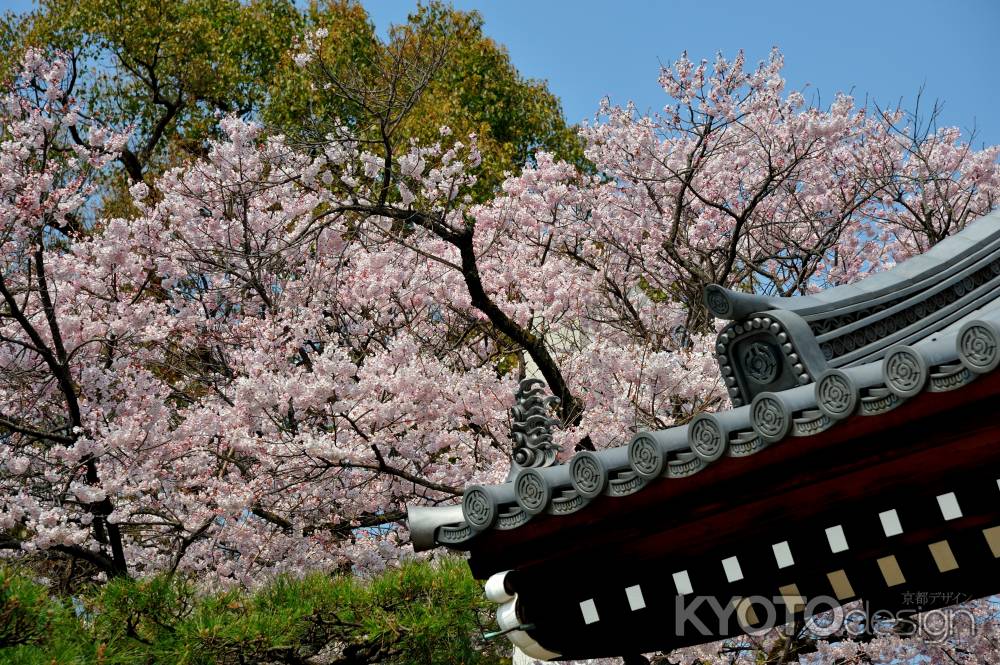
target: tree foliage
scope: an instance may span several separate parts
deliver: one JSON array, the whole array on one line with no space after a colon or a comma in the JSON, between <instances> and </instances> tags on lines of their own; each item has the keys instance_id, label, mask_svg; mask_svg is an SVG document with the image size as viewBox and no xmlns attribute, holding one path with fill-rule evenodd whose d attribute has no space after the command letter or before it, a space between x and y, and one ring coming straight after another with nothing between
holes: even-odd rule
<instances>
[{"instance_id":1,"label":"tree foliage","mask_svg":"<svg viewBox=\"0 0 1000 665\"><path fill-rule=\"evenodd\" d=\"M230 0L203 0L176 2L142 0L124 5L116 0L43 0L35 14L13 18L19 25L17 46L40 46L69 54L71 93L80 101L81 113L119 131L130 130L130 142L119 159L130 182L140 182L148 171L155 174L188 155L202 153L205 138L213 135L220 113L251 117L266 103L274 69L302 27L302 20L292 3L281 0L256 0L246 4Z\"/></svg>"},{"instance_id":2,"label":"tree foliage","mask_svg":"<svg viewBox=\"0 0 1000 665\"><path fill-rule=\"evenodd\" d=\"M276 126L292 134L341 120L364 124L384 114L393 80L405 90L395 91L397 103L405 103L408 91L419 90L391 134L397 149L414 139L423 144L435 142L443 125L462 136L476 133L483 160L473 192L479 201L495 191L507 173L514 173L540 149L583 166L582 145L574 131L565 124L558 101L542 82L524 79L511 64L507 50L483 34L483 20L477 12L460 12L437 2L418 7L407 23L392 28L387 43L380 43L362 9L353 3L332 2L320 8L313 5L308 14L308 24L329 31L318 55L323 60L323 71L299 68L289 53L277 78L275 94L264 115ZM377 127L369 127L369 140L382 140ZM331 78L344 87L332 86Z\"/></svg>"},{"instance_id":3,"label":"tree foliage","mask_svg":"<svg viewBox=\"0 0 1000 665\"><path fill-rule=\"evenodd\" d=\"M445 663L484 664L510 662L500 654L504 644L483 640L481 624L488 621L481 586L471 578L464 561L447 558L435 563L412 563L365 581L351 576L308 575L301 578L278 578L252 593L236 590L201 593L190 580L160 576L137 581L125 579L52 598L45 587L9 569L0 569L0 662L19 665L59 663L63 665L99 663L104 665L144 663L154 664L277 663Z\"/></svg>"},{"instance_id":4,"label":"tree foliage","mask_svg":"<svg viewBox=\"0 0 1000 665\"><path fill-rule=\"evenodd\" d=\"M323 42L327 62L340 79L357 88L384 91L388 76L384 69L394 56L403 56L396 65L406 71L427 66L427 52L439 54L430 79L393 137L401 146L411 139L426 141L444 124L463 134L479 133L484 162L476 195L482 199L495 190L507 172L515 172L541 148L582 164L582 147L573 130L565 125L559 102L541 82L524 79L513 66L505 49L484 35L482 19L477 12L461 12L435 2L419 7L406 23L394 27L387 42L380 41L362 5L352 0L313 1L302 10L289 0L145 0L124 4L118 0L42 0L36 13L6 16L3 34L5 72L14 73L25 47L40 47L69 54L72 75L69 91L79 100L83 115L131 136L120 157L119 196L128 184L152 180L165 169L205 152L207 139L216 138L220 114L262 120L278 131L299 135L320 124L341 121L361 124L370 109L346 101L342 95L324 94L324 82L315 80L291 60L291 49L311 31L322 27L332 36Z\"/></svg>"},{"instance_id":5,"label":"tree foliage","mask_svg":"<svg viewBox=\"0 0 1000 665\"><path fill-rule=\"evenodd\" d=\"M377 570L408 556L404 504L454 502L468 482L499 482L510 468L509 411L518 377L533 366L560 398L562 454L620 444L637 429L666 427L727 403L710 349L714 323L699 302L705 284L792 295L858 279L926 247L995 207L1000 190L997 147L975 150L954 129L928 129L900 112L861 108L845 95L823 109L784 89L779 52L753 68L737 58L696 63L683 56L661 73L668 104L656 117L605 105L601 122L581 131L591 168L543 152L482 201L483 132L466 135L441 126L423 143L409 131L450 57L434 36L413 27L372 56L368 73L341 67L333 28L318 27L306 33L288 59L318 91L302 133L276 132L236 112L221 117L196 156L121 190L122 212L98 209L104 180L136 139L92 116L73 94L75 58L27 50L21 72L0 108L0 548L33 563L62 564L105 578L199 575L213 583L254 587L269 579L318 571Z\"/></svg>"}]
</instances>

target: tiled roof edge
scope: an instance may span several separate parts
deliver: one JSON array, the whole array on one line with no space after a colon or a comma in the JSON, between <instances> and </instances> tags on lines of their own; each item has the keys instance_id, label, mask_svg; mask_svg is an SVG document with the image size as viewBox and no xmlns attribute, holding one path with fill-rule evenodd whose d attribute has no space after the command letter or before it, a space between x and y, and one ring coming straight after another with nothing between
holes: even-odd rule
<instances>
[{"instance_id":1,"label":"tiled roof edge","mask_svg":"<svg viewBox=\"0 0 1000 665\"><path fill-rule=\"evenodd\" d=\"M521 470L512 481L498 485L471 485L465 490L462 505L432 508L409 507L409 525L415 550L443 545L465 550L476 535L490 529L516 529L540 514L569 514L585 508L596 496L622 496L635 493L657 479L689 476L726 457L748 456L790 437L810 437L854 416L878 416L923 392L943 392L957 389L1000 366L1000 307L978 313L963 323L911 345L899 344L889 348L883 359L855 367L827 369L813 383L785 390L759 393L750 404L714 414L700 414L687 425L637 434L628 445L594 452L578 452L569 462L552 467Z\"/></svg>"}]
</instances>

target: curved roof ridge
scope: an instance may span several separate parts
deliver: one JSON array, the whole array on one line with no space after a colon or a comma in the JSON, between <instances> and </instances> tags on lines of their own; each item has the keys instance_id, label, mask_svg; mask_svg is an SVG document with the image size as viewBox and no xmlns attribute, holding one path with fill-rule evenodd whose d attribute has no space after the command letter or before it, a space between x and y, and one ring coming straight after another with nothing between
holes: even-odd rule
<instances>
[{"instance_id":1,"label":"curved roof ridge","mask_svg":"<svg viewBox=\"0 0 1000 665\"><path fill-rule=\"evenodd\" d=\"M771 297L734 291L718 285L710 285L705 292L705 303L714 316L728 320L736 320L768 309L781 309L794 312L807 319L841 314L859 305L869 305L879 299L905 296L928 285L940 282L942 278L959 270L966 264L992 254L1000 252L1000 211L996 211L975 220L958 232L940 241L926 252L903 261L885 272L875 274L853 283L834 287L815 294L784 297Z\"/></svg>"}]
</instances>

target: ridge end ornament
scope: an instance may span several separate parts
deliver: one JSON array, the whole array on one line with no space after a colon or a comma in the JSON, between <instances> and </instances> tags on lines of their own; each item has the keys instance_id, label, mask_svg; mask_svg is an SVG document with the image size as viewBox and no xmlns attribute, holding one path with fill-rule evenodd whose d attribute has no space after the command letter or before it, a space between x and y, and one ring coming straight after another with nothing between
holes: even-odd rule
<instances>
[{"instance_id":1,"label":"ridge end ornament","mask_svg":"<svg viewBox=\"0 0 1000 665\"><path fill-rule=\"evenodd\" d=\"M560 403L560 398L547 394L545 382L536 378L521 379L515 394L516 401L510 411L512 424L510 436L513 442L513 460L511 477L520 469L548 467L555 464L557 456L561 449L553 440L553 428L561 423L560 419L551 415L551 410Z\"/></svg>"}]
</instances>

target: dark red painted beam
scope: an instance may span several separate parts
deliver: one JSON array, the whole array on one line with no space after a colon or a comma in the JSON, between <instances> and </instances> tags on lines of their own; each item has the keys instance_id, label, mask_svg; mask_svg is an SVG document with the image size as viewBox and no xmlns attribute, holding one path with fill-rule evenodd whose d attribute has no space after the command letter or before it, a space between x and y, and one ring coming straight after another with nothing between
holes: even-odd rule
<instances>
[{"instance_id":1,"label":"dark red painted beam","mask_svg":"<svg viewBox=\"0 0 1000 665\"><path fill-rule=\"evenodd\" d=\"M922 393L894 410L878 416L855 417L814 436L786 439L748 458L725 458L691 477L682 479L660 479L629 497L599 497L578 513L562 516L540 516L516 530L485 532L472 543L470 565L478 578L501 570L565 565L598 565L609 554L649 559L682 549L694 552L714 552L745 525L781 524L786 529L800 520L814 519L819 513L815 507L825 505L835 520L837 502L849 503L904 488L917 477L923 482L1000 462L1000 373L994 373L958 390L942 393Z\"/></svg>"}]
</instances>

